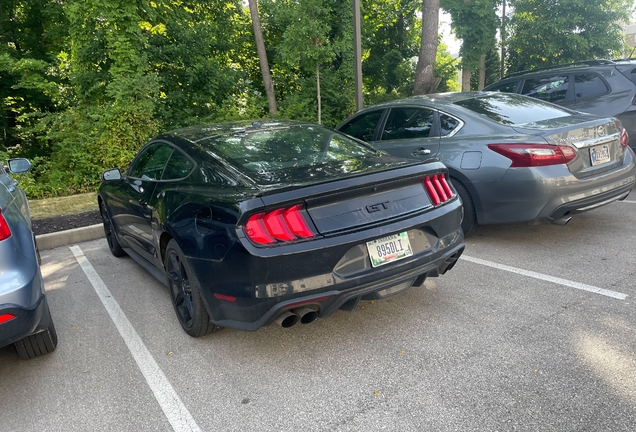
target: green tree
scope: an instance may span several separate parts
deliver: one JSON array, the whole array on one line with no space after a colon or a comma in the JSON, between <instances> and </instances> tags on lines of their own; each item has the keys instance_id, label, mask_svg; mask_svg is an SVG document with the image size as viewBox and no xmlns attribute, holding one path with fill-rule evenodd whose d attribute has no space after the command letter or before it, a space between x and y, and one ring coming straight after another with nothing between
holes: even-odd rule
<instances>
[{"instance_id":1,"label":"green tree","mask_svg":"<svg viewBox=\"0 0 636 432\"><path fill-rule=\"evenodd\" d=\"M470 73L479 69L482 58L497 45L495 37L500 21L496 14L496 10L499 0L441 0L441 7L451 14L451 26L457 38L462 39L462 45L460 49L461 64L464 71L462 79L469 87ZM462 88L463 92L469 90L469 88Z\"/></svg>"},{"instance_id":2,"label":"green tree","mask_svg":"<svg viewBox=\"0 0 636 432\"><path fill-rule=\"evenodd\" d=\"M622 29L620 24L628 19L633 6L629 0L559 0L558 2L546 0L517 0L514 4L514 14L510 23L507 63L509 72L596 58L613 58L619 56L622 48Z\"/></svg>"},{"instance_id":3,"label":"green tree","mask_svg":"<svg viewBox=\"0 0 636 432\"><path fill-rule=\"evenodd\" d=\"M0 151L19 146L20 153L31 158L49 151L45 144L37 140L33 132L33 127L44 114L58 110L59 95L58 86L62 82L56 56L62 49L67 41L67 22L63 9L63 2L51 0L3 0L0 4Z\"/></svg>"},{"instance_id":4,"label":"green tree","mask_svg":"<svg viewBox=\"0 0 636 432\"><path fill-rule=\"evenodd\" d=\"M271 51L273 60L272 73L276 82L280 113L282 117L320 122L333 127L353 110L353 80L352 9L350 4L334 0L308 0L301 2L286 0L279 1L267 0L260 0L261 13L267 45Z\"/></svg>"}]
</instances>

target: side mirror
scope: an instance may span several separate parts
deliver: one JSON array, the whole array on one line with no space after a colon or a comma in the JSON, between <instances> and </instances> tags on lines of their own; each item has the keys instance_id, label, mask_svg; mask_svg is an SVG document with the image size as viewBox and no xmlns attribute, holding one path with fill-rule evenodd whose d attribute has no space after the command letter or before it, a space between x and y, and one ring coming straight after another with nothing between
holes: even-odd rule
<instances>
[{"instance_id":1,"label":"side mirror","mask_svg":"<svg viewBox=\"0 0 636 432\"><path fill-rule=\"evenodd\" d=\"M117 168L107 170L103 171L102 176L102 180L105 181L109 181L120 180L122 177L120 170Z\"/></svg>"},{"instance_id":2,"label":"side mirror","mask_svg":"<svg viewBox=\"0 0 636 432\"><path fill-rule=\"evenodd\" d=\"M28 159L24 158L13 158L8 160L8 165L10 173L19 174L24 173L30 170L32 164Z\"/></svg>"}]
</instances>

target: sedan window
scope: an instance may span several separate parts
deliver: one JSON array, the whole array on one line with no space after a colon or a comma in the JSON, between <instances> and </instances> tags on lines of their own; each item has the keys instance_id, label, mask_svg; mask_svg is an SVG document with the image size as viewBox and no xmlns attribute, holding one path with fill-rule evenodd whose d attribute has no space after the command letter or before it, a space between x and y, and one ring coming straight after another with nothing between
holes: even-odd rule
<instances>
[{"instance_id":1,"label":"sedan window","mask_svg":"<svg viewBox=\"0 0 636 432\"><path fill-rule=\"evenodd\" d=\"M138 156L131 167L129 176L133 178L138 178L144 180L160 180L165 167L173 151L173 147L164 143L157 143L149 146Z\"/></svg>"},{"instance_id":2,"label":"sedan window","mask_svg":"<svg viewBox=\"0 0 636 432\"><path fill-rule=\"evenodd\" d=\"M569 112L554 105L514 94L500 93L496 93L483 97L475 97L455 102L455 104L461 106L486 117L499 123L508 125L517 124L524 124L568 116Z\"/></svg>"},{"instance_id":3,"label":"sedan window","mask_svg":"<svg viewBox=\"0 0 636 432\"><path fill-rule=\"evenodd\" d=\"M543 77L531 79L527 79L523 85L522 94L549 102L554 103L565 100L569 84L569 79L568 75L559 75L557 76Z\"/></svg>"},{"instance_id":4,"label":"sedan window","mask_svg":"<svg viewBox=\"0 0 636 432\"><path fill-rule=\"evenodd\" d=\"M392 108L382 135L382 140L414 139L419 138L425 138L431 136L434 122L434 110L415 108Z\"/></svg>"},{"instance_id":5,"label":"sedan window","mask_svg":"<svg viewBox=\"0 0 636 432\"><path fill-rule=\"evenodd\" d=\"M384 110L377 110L372 112L364 114L353 119L339 129L343 133L368 142L373 140L373 135Z\"/></svg>"},{"instance_id":6,"label":"sedan window","mask_svg":"<svg viewBox=\"0 0 636 432\"><path fill-rule=\"evenodd\" d=\"M444 114L440 113L440 126L441 136L446 136L450 135L454 130L460 126L461 122L457 119Z\"/></svg>"}]
</instances>

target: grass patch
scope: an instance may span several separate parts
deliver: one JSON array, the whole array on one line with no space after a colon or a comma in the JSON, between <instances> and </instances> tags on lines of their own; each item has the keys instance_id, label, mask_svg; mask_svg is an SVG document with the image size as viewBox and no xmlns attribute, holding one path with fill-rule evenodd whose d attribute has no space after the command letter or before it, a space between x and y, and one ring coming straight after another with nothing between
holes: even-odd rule
<instances>
[{"instance_id":1,"label":"grass patch","mask_svg":"<svg viewBox=\"0 0 636 432\"><path fill-rule=\"evenodd\" d=\"M58 216L62 216L81 213L94 210L98 210L97 197L96 192L87 193L64 197L59 197L28 201L32 219L41 219Z\"/></svg>"}]
</instances>

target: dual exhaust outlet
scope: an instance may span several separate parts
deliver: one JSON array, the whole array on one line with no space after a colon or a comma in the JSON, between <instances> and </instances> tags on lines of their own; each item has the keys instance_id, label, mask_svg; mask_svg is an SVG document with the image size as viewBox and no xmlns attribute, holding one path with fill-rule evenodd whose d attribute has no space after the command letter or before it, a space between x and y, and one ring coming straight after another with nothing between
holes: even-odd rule
<instances>
[{"instance_id":1,"label":"dual exhaust outlet","mask_svg":"<svg viewBox=\"0 0 636 432\"><path fill-rule=\"evenodd\" d=\"M317 319L318 315L317 311L307 307L303 307L295 309L291 310L288 310L282 313L278 317L275 321L277 324L284 328L289 328L299 322L303 324L307 324L311 323Z\"/></svg>"}]
</instances>

